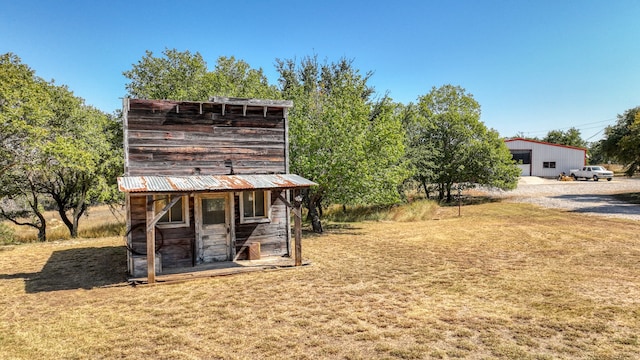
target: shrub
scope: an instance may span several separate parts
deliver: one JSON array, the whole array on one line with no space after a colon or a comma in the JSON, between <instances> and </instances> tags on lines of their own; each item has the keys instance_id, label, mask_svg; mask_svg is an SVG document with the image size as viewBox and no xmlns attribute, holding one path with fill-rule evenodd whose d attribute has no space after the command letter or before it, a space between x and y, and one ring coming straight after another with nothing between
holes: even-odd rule
<instances>
[{"instance_id":1,"label":"shrub","mask_svg":"<svg viewBox=\"0 0 640 360\"><path fill-rule=\"evenodd\" d=\"M0 223L0 245L2 245L13 244L16 240L16 238L14 230L5 224L4 223Z\"/></svg>"}]
</instances>

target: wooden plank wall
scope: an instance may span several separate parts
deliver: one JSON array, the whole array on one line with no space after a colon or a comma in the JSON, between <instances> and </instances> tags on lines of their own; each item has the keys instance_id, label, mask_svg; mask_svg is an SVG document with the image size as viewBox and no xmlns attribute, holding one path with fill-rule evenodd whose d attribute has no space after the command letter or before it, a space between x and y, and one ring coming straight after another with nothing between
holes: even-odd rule
<instances>
[{"instance_id":1,"label":"wooden plank wall","mask_svg":"<svg viewBox=\"0 0 640 360\"><path fill-rule=\"evenodd\" d=\"M237 105L225 105L224 112L221 104L129 99L125 145L125 176L161 175L226 175L231 173L231 164L234 174L286 174L285 109L277 107L267 108L266 117L262 106L248 106L246 110ZM272 191L271 223L239 224L239 198L235 200L236 248L240 259L245 258L244 247L253 242L261 242L261 256L281 256L287 254L287 230L288 222L286 206L277 197L277 191ZM192 266L195 241L194 198L189 196L190 227L162 228L162 245L160 249L163 268L187 267ZM130 220L133 227L146 221L145 206L145 196L131 195ZM144 230L132 232L132 248L141 253L146 253L146 235ZM156 233L156 241L160 243L160 235Z\"/></svg>"},{"instance_id":2,"label":"wooden plank wall","mask_svg":"<svg viewBox=\"0 0 640 360\"><path fill-rule=\"evenodd\" d=\"M282 256L288 253L287 244L287 228L288 224L286 214L286 206L278 197L278 191L271 191L271 222L267 223L251 224L240 224L240 216L239 209L236 205L235 213L236 239L236 248L237 258L241 260L247 258L248 251L248 247L251 243L258 242L260 243L261 256ZM238 204L239 200L236 195L235 203Z\"/></svg>"},{"instance_id":3,"label":"wooden plank wall","mask_svg":"<svg viewBox=\"0 0 640 360\"><path fill-rule=\"evenodd\" d=\"M194 203L193 197L189 197L189 205L190 227L162 228L156 228L156 248L162 255L162 268L189 267L193 265L193 255L195 240L195 227L193 207ZM131 226L133 230L130 235L131 237L131 247L137 252L141 254L146 254L146 196L140 196L132 195L130 198L130 206Z\"/></svg>"},{"instance_id":4,"label":"wooden plank wall","mask_svg":"<svg viewBox=\"0 0 640 360\"><path fill-rule=\"evenodd\" d=\"M141 100L131 99L129 103L127 141L128 153L126 159L125 172L128 176L151 175L221 175L230 174L230 164L235 174L260 174L285 173L285 133L284 108L267 108L266 117L262 106L248 106L244 116L243 107L238 105L225 105L224 116L221 104Z\"/></svg>"}]
</instances>

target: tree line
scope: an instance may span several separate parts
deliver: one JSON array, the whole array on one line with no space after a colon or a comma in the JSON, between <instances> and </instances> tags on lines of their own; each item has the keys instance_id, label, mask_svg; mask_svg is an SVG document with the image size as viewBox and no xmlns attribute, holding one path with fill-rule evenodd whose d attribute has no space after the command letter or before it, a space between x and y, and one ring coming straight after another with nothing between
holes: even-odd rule
<instances>
[{"instance_id":1,"label":"tree line","mask_svg":"<svg viewBox=\"0 0 640 360\"><path fill-rule=\"evenodd\" d=\"M322 232L322 209L329 204L360 205L386 205L404 201L403 183L414 181L429 195L433 193L439 200L450 201L457 187L478 184L511 190L516 186L519 173L503 140L495 130L487 128L480 120L481 106L463 87L450 85L432 88L414 103L404 104L395 102L386 94L379 94L370 84L372 72L361 73L350 59L342 58L335 61L319 60L317 55L294 59L276 59L275 66L279 76L276 84L270 84L261 68L255 69L244 61L230 57L219 57L211 70L199 53L165 49L159 57L149 51L123 75L130 81L125 85L126 96L137 98L206 101L212 96L282 99L294 100L294 108L289 112L290 170L319 184L305 193L304 200L314 231ZM90 204L118 202L122 197L116 190L115 178L122 173L122 125L118 113L107 114L88 105L65 86L41 79L13 53L0 56L0 216L16 224L35 227L42 241L46 240L46 221L43 214L46 209L56 209L72 236L78 236L78 223ZM633 152L633 139L640 139L637 109L607 132L610 143L603 144L603 150L636 171L640 154ZM621 142L628 151L619 154Z\"/></svg>"},{"instance_id":2,"label":"tree line","mask_svg":"<svg viewBox=\"0 0 640 360\"><path fill-rule=\"evenodd\" d=\"M41 79L15 55L9 53L0 56L0 162L0 217L16 224L36 228L39 240L45 241L47 224L44 214L45 210L56 209L72 237L77 237L79 221L90 204L112 202L119 198L113 181L122 168L122 131L118 119L84 103L83 99L76 96L65 86Z\"/></svg>"}]
</instances>

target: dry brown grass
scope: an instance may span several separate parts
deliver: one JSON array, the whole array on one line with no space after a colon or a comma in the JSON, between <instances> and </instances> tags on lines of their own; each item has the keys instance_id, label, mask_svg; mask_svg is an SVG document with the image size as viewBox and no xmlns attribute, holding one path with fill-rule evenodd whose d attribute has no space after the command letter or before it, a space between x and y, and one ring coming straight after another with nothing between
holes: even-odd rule
<instances>
[{"instance_id":1,"label":"dry brown grass","mask_svg":"<svg viewBox=\"0 0 640 360\"><path fill-rule=\"evenodd\" d=\"M455 207L440 208L432 220L417 222L369 222L330 226L329 234L317 236L306 233L302 252L314 265L296 269L197 280L178 284L141 287L118 286L124 279L124 254L120 238L12 246L0 253L0 359L62 358L75 359L124 358L143 359L454 359L636 359L640 351L640 246L638 239L638 222L589 217L513 203L489 203L464 207L460 218Z\"/></svg>"},{"instance_id":2,"label":"dry brown grass","mask_svg":"<svg viewBox=\"0 0 640 360\"><path fill-rule=\"evenodd\" d=\"M424 199L414 200L407 204L399 205L375 206L349 206L345 212L343 206L337 205L330 206L324 213L324 218L336 222L351 222L374 221L387 221L412 222L432 219L438 207L437 202ZM306 212L303 212L303 216L306 216Z\"/></svg>"},{"instance_id":3,"label":"dry brown grass","mask_svg":"<svg viewBox=\"0 0 640 360\"><path fill-rule=\"evenodd\" d=\"M125 233L124 216L124 209L120 208L111 208L106 205L97 206L91 207L87 213L80 218L79 227L79 237L92 238L112 236L119 234L121 235ZM68 229L62 221L57 211L47 211L44 213L47 223L47 241L67 240L70 239L70 234ZM3 221L3 226L9 229L13 234L12 239L4 239L0 237L0 245L7 243L28 243L37 241L37 229L27 226L19 226L7 221Z\"/></svg>"}]
</instances>

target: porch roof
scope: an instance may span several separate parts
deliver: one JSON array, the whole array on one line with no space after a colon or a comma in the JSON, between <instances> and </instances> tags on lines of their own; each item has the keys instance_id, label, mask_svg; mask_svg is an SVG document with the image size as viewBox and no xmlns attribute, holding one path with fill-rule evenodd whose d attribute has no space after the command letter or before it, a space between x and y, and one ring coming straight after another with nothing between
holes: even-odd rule
<instances>
[{"instance_id":1,"label":"porch roof","mask_svg":"<svg viewBox=\"0 0 640 360\"><path fill-rule=\"evenodd\" d=\"M213 192L234 191L238 191L256 189L284 189L307 188L318 184L295 174L266 174L264 175L205 175L183 176L130 176L118 177L117 182L120 191L128 193L169 192L186 192L209 191Z\"/></svg>"}]
</instances>

